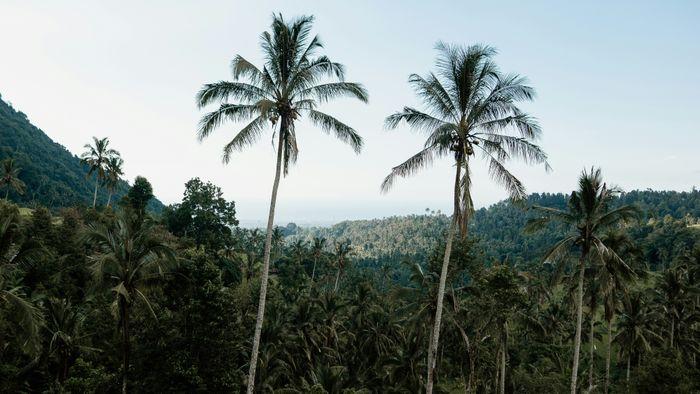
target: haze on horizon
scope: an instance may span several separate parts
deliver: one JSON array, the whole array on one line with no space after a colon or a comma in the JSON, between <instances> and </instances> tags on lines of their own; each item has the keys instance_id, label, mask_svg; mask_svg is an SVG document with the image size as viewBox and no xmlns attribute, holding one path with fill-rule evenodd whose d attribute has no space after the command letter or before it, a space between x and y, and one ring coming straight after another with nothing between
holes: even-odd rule
<instances>
[{"instance_id":1,"label":"haze on horizon","mask_svg":"<svg viewBox=\"0 0 700 394\"><path fill-rule=\"evenodd\" d=\"M268 28L272 12L280 12L288 18L309 13L316 17L314 30L326 44L325 54L346 66L349 80L362 82L371 94L368 106L351 100L331 103L324 108L356 129L365 138L365 150L357 157L349 147L303 122L298 128L300 160L280 186L277 221L324 222L422 212L427 208L450 210L453 172L447 160L416 176L399 182L388 195L379 195L379 183L392 167L420 149L424 138L402 126L395 131L384 131L383 118L406 105L421 106L407 83L409 73L425 74L433 68L437 40L459 44L485 43L500 50L496 60L502 70L527 76L539 94L537 100L524 107L539 120L543 130L541 144L548 154L554 171L548 174L540 167L510 166L531 192L567 192L574 188L579 172L590 165L602 166L605 178L625 189L689 190L700 183L700 127L697 120L700 55L700 3L688 1L669 3L637 1L552 4L547 2L503 2L499 8L488 4L359 1L351 3L262 1L256 2L220 1L202 3L69 1L60 4L37 1L4 0L0 5L0 35L3 43L0 61L0 94L52 138L78 155L92 136L107 136L125 159L125 175L128 181L141 174L149 179L157 196L166 204L180 201L186 180L196 176L221 186L227 198L236 201L239 219L250 222L266 218L274 167L274 148L265 138L223 166L220 151L241 125L228 124L203 143L196 141L196 126L203 111L197 110L193 96L204 83L230 78L229 63L237 53L260 65L259 34ZM473 193L478 207L504 199L507 193L489 179L483 166L476 165Z\"/></svg>"}]
</instances>

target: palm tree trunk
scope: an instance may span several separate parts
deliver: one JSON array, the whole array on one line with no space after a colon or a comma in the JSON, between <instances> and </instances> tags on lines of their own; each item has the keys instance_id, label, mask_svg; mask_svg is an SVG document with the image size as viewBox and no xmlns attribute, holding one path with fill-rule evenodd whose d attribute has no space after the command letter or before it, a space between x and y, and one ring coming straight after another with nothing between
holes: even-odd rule
<instances>
[{"instance_id":1,"label":"palm tree trunk","mask_svg":"<svg viewBox=\"0 0 700 394\"><path fill-rule=\"evenodd\" d=\"M579 362L579 358L581 342L582 324L582 308L583 296L584 274L586 251L584 250L581 255L579 262L579 276L576 303L576 328L575 341L570 389L571 394L575 394L577 386L577 377Z\"/></svg>"},{"instance_id":2,"label":"palm tree trunk","mask_svg":"<svg viewBox=\"0 0 700 394\"><path fill-rule=\"evenodd\" d=\"M61 376L61 382L65 382L68 377L68 356L65 356L67 357L63 359L63 376Z\"/></svg>"},{"instance_id":3,"label":"palm tree trunk","mask_svg":"<svg viewBox=\"0 0 700 394\"><path fill-rule=\"evenodd\" d=\"M69 369L69 355L64 353L63 358L63 365L61 377L61 383L65 382L67 378Z\"/></svg>"},{"instance_id":4,"label":"palm tree trunk","mask_svg":"<svg viewBox=\"0 0 700 394\"><path fill-rule=\"evenodd\" d=\"M317 262L318 258L314 258L314 262L312 272L311 282L313 283L315 279L315 274Z\"/></svg>"},{"instance_id":5,"label":"palm tree trunk","mask_svg":"<svg viewBox=\"0 0 700 394\"><path fill-rule=\"evenodd\" d=\"M675 319L672 315L671 323L670 340L670 348L672 348L674 347L674 343L675 325Z\"/></svg>"},{"instance_id":6,"label":"palm tree trunk","mask_svg":"<svg viewBox=\"0 0 700 394\"><path fill-rule=\"evenodd\" d=\"M130 349L129 322L129 310L126 301L122 296L121 299L122 327L123 349L123 363L122 386L122 394L127 394L128 377L129 357L130 353Z\"/></svg>"},{"instance_id":7,"label":"palm tree trunk","mask_svg":"<svg viewBox=\"0 0 700 394\"><path fill-rule=\"evenodd\" d=\"M609 389L610 375L611 356L612 336L612 318L607 321L607 341L606 360L605 383L604 390L605 394L608 394Z\"/></svg>"},{"instance_id":8,"label":"palm tree trunk","mask_svg":"<svg viewBox=\"0 0 700 394\"><path fill-rule=\"evenodd\" d=\"M431 323L433 322L428 322L430 328L429 333L429 345L432 344L434 335L434 324ZM427 359L428 364L429 366L431 361L428 354L428 361Z\"/></svg>"},{"instance_id":9,"label":"palm tree trunk","mask_svg":"<svg viewBox=\"0 0 700 394\"><path fill-rule=\"evenodd\" d=\"M283 143L283 137L286 133L287 129L285 119L283 119L279 134L279 138L277 154L275 176L273 184L267 227L267 231L265 243L263 271L261 277L261 283L258 308L255 327L248 377L247 388L247 393L252 394L254 391L256 367L258 356L262 326L264 317L267 287L268 283L272 238L273 227L276 201L281 172Z\"/></svg>"},{"instance_id":10,"label":"palm tree trunk","mask_svg":"<svg viewBox=\"0 0 700 394\"><path fill-rule=\"evenodd\" d=\"M470 351L469 357L470 361L469 378L467 388L467 393L472 393L474 384L476 370L476 366L475 365L476 359L475 355L472 355L474 351Z\"/></svg>"},{"instance_id":11,"label":"palm tree trunk","mask_svg":"<svg viewBox=\"0 0 700 394\"><path fill-rule=\"evenodd\" d=\"M629 384L630 374L630 369L631 359L631 355L628 355L627 361L626 374L626 380Z\"/></svg>"},{"instance_id":12,"label":"palm tree trunk","mask_svg":"<svg viewBox=\"0 0 700 394\"><path fill-rule=\"evenodd\" d=\"M10 187L9 184L6 188L5 199L5 201L9 201L9 195Z\"/></svg>"},{"instance_id":13,"label":"palm tree trunk","mask_svg":"<svg viewBox=\"0 0 700 394\"><path fill-rule=\"evenodd\" d=\"M592 392L593 387L594 373L594 368L595 364L594 359L594 312L595 311L591 310L590 322L589 341L589 358L590 362L589 369L589 384L588 393Z\"/></svg>"},{"instance_id":14,"label":"palm tree trunk","mask_svg":"<svg viewBox=\"0 0 700 394\"><path fill-rule=\"evenodd\" d=\"M97 193L99 184L99 178L96 178L96 182L94 191L93 204L93 208L97 207L96 206Z\"/></svg>"},{"instance_id":15,"label":"palm tree trunk","mask_svg":"<svg viewBox=\"0 0 700 394\"><path fill-rule=\"evenodd\" d=\"M506 335L505 330L502 336L500 368L500 394L505 394L505 382L506 360L506 348L507 350ZM503 329L506 330L505 323Z\"/></svg>"},{"instance_id":16,"label":"palm tree trunk","mask_svg":"<svg viewBox=\"0 0 700 394\"><path fill-rule=\"evenodd\" d=\"M110 190L108 197L107 203L106 206L109 207L111 203L112 193Z\"/></svg>"},{"instance_id":17,"label":"palm tree trunk","mask_svg":"<svg viewBox=\"0 0 700 394\"><path fill-rule=\"evenodd\" d=\"M337 292L339 282L340 272L340 267L337 272L337 273L334 286L334 292Z\"/></svg>"},{"instance_id":18,"label":"palm tree trunk","mask_svg":"<svg viewBox=\"0 0 700 394\"><path fill-rule=\"evenodd\" d=\"M443 305L447 275L455 230L458 224L459 216L459 204L460 178L461 162L458 161L454 189L454 211L451 225L448 231L445 252L441 272L438 291L433 331L433 335L430 342L428 352L428 366L426 388L426 394L432 394L433 388L434 371L436 360L436 355L439 339Z\"/></svg>"}]
</instances>

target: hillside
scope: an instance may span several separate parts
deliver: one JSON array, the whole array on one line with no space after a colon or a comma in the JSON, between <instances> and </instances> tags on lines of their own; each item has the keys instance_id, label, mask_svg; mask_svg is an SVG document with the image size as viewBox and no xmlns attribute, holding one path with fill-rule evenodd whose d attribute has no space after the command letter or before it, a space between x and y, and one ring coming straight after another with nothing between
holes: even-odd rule
<instances>
[{"instance_id":1,"label":"hillside","mask_svg":"<svg viewBox=\"0 0 700 394\"><path fill-rule=\"evenodd\" d=\"M293 241L298 239L309 240L316 235L333 240L351 240L357 258L375 259L416 255L421 257L434 246L439 234L447 227L448 218L441 214L430 214L367 220L345 221L329 227L300 228L289 238ZM507 201L503 201L475 211L470 233L479 238L486 251L486 255L492 259L529 262L538 260L552 244L552 240L562 236L565 231L561 226L553 225L535 234L525 235L522 230L532 214L522 207ZM700 217L700 190L686 192L645 190L625 193L616 200L616 204L637 204L645 215L641 223L633 228L632 234L639 239L655 236L672 238L668 248L683 248L685 244L684 237L693 237L692 233L672 233L680 227L697 233L696 225ZM525 206L538 205L565 208L567 196L563 194L531 194ZM649 259L652 264L664 254L655 249L648 249ZM665 254L676 255L672 250Z\"/></svg>"},{"instance_id":2,"label":"hillside","mask_svg":"<svg viewBox=\"0 0 700 394\"><path fill-rule=\"evenodd\" d=\"M27 116L4 101L0 95L0 161L12 156L21 170L19 176L28 188L22 196L12 192L9 197L21 205L35 206L40 205L52 208L91 204L95 178L86 178L87 169L81 165L79 158L64 147L50 139L43 131L31 124ZM121 181L113 199L119 199L128 189L128 182ZM149 205L152 210L159 212L164 206L156 199ZM98 201L107 201L107 190L101 189L98 195Z\"/></svg>"}]
</instances>

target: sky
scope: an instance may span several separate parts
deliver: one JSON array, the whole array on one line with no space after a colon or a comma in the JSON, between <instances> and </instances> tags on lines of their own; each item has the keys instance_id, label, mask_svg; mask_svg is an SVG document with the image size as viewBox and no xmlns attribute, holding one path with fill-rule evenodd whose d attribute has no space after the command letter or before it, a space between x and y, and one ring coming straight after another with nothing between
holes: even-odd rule
<instances>
[{"instance_id":1,"label":"sky","mask_svg":"<svg viewBox=\"0 0 700 394\"><path fill-rule=\"evenodd\" d=\"M327 223L341 220L421 213L427 208L450 211L453 169L447 159L414 177L398 181L388 195L379 194L379 185L390 169L421 149L422 137L404 126L389 132L382 125L385 117L407 105L421 107L406 81L410 73L426 74L434 67L436 41L465 45L483 43L498 48L496 60L502 70L526 76L537 91L537 100L521 106L540 121L544 134L539 143L548 152L553 172L513 162L510 167L531 192L568 192L574 188L580 171L591 166L602 166L606 180L625 189L688 190L700 184L700 127L698 121L700 74L700 1L591 1L587 2L519 1L479 2L468 1L159 1L66 1L0 0L0 93L36 125L73 153L79 154L92 136L107 136L125 160L125 176L129 181L138 175L148 177L158 198L167 204L180 202L186 181L196 176L222 187L225 198L236 201L238 216L243 222L262 222L266 217L276 158L269 134L247 151L236 154L227 166L221 162L222 147L241 126L227 123L201 144L196 138L197 122L204 112L195 107L194 95L204 83L231 79L229 63L236 54L262 65L259 36L269 26L273 11L287 16L315 15L314 31L325 43L324 53L347 67L347 80L363 83L370 93L369 104L343 99L322 107L356 129L366 141L362 154L303 122L296 128L300 152L298 163L281 183L276 222ZM508 196L504 190L489 179L485 166L478 162L474 167L473 195L477 207L487 206Z\"/></svg>"}]
</instances>

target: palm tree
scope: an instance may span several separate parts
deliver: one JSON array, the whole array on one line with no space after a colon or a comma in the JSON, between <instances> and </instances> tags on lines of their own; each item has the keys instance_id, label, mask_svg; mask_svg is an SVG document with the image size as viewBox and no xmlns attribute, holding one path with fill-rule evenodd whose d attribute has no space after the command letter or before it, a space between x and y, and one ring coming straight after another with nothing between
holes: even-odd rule
<instances>
[{"instance_id":1,"label":"palm tree","mask_svg":"<svg viewBox=\"0 0 700 394\"><path fill-rule=\"evenodd\" d=\"M21 233L19 218L19 213L16 207L12 206L9 211L3 213L4 217L0 221L0 304L5 304L10 307L12 320L19 323L25 335L21 344L23 349L28 353L37 353L40 347L39 330L43 323L41 312L24 293L24 288L21 283L22 273L19 267L28 267L34 262L34 258L44 251L40 243L32 239L18 239Z\"/></svg>"},{"instance_id":2,"label":"palm tree","mask_svg":"<svg viewBox=\"0 0 700 394\"><path fill-rule=\"evenodd\" d=\"M123 353L122 392L126 393L127 389L130 345L130 316L132 307L138 300L142 301L155 316L154 312L146 294L147 288L168 271L175 260L174 253L164 242L153 236L153 222L149 220L139 223L136 215L121 211L113 225L109 227L103 224L92 224L88 226L84 235L84 241L95 246L96 253L90 257L93 263L90 268L97 283L110 289L115 295L114 306L117 314L122 335Z\"/></svg>"},{"instance_id":3,"label":"palm tree","mask_svg":"<svg viewBox=\"0 0 700 394\"><path fill-rule=\"evenodd\" d=\"M232 71L234 82L222 81L204 85L196 97L200 108L215 102L223 103L218 109L205 115L201 120L198 135L201 141L226 120L235 121L250 120L224 148L223 161L228 162L233 152L244 149L259 139L266 125L270 125L277 140L277 157L268 218L260 293L247 386L248 394L253 392L261 332L264 316L269 270L275 207L281 171L287 175L289 166L296 161L298 154L295 123L304 115L315 125L352 146L359 153L362 146L362 139L354 130L337 119L316 109L319 104L340 97L354 97L365 103L369 99L363 85L344 81L344 67L325 56L316 55L322 44L318 36L310 37L313 17L305 16L288 22L280 15L274 15L270 32L264 32L261 37L261 45L265 58L265 66L261 69L239 55L232 61ZM236 100L233 105L227 100Z\"/></svg>"},{"instance_id":4,"label":"palm tree","mask_svg":"<svg viewBox=\"0 0 700 394\"><path fill-rule=\"evenodd\" d=\"M308 245L306 241L301 240L297 240L289 246L289 252L290 256L294 263L300 266L305 262L303 261L307 258L308 252Z\"/></svg>"},{"instance_id":5,"label":"palm tree","mask_svg":"<svg viewBox=\"0 0 700 394\"><path fill-rule=\"evenodd\" d=\"M48 317L46 327L50 338L49 345L49 354L57 353L59 358L59 370L57 374L57 380L62 383L68 378L69 370L71 361L77 356L79 352L90 352L99 350L86 345L89 335L83 331L86 315L81 312L77 307L72 305L70 301L66 299L61 299L49 298L47 305L47 315Z\"/></svg>"},{"instance_id":6,"label":"palm tree","mask_svg":"<svg viewBox=\"0 0 700 394\"><path fill-rule=\"evenodd\" d=\"M405 320L401 322L412 330L412 336L416 342L423 343L427 339L423 336L427 332L429 336L427 340L431 341L434 335L434 327L432 320L435 316L436 296L438 276L429 266L425 268L419 264L404 261L410 271L409 286L400 286L393 289L391 294L394 299L402 303L397 311L398 315L405 315ZM423 352L424 347L420 346L407 353L407 359L400 362L409 362L410 367L401 371L405 378L410 378L412 382L418 382L420 378L419 371L414 370L418 358Z\"/></svg>"},{"instance_id":7,"label":"palm tree","mask_svg":"<svg viewBox=\"0 0 700 394\"><path fill-rule=\"evenodd\" d=\"M324 238L318 237L314 237L312 243L311 249L311 253L314 259L311 280L312 284L315 279L315 275L317 264L323 255L323 254L327 240Z\"/></svg>"},{"instance_id":8,"label":"palm tree","mask_svg":"<svg viewBox=\"0 0 700 394\"><path fill-rule=\"evenodd\" d=\"M89 169L87 175L89 178L94 172L96 175L96 180L93 201L93 208L96 207L97 192L99 187L99 184L106 179L106 174L108 170L108 163L111 157L120 157L119 152L113 149L109 148L109 140L107 137L100 139L93 137L93 145L87 144L83 147L87 150L81 155L81 162L89 166Z\"/></svg>"},{"instance_id":9,"label":"palm tree","mask_svg":"<svg viewBox=\"0 0 700 394\"><path fill-rule=\"evenodd\" d=\"M122 158L118 156L113 156L108 158L106 167L107 169L106 173L105 184L109 192L108 198L106 206L110 206L112 196L114 193L119 183L120 178L123 174L123 164L124 162Z\"/></svg>"},{"instance_id":10,"label":"palm tree","mask_svg":"<svg viewBox=\"0 0 700 394\"><path fill-rule=\"evenodd\" d=\"M607 337L604 392L607 394L609 390L611 354L613 331L612 325L619 302L622 295L627 293L627 286L636 275L627 264L621 264L614 258L608 258L601 261L595 279L600 285L604 313L607 329ZM628 261L635 251L636 252L632 241L625 233L618 231L612 231L605 236L604 243L619 256L624 256Z\"/></svg>"},{"instance_id":11,"label":"palm tree","mask_svg":"<svg viewBox=\"0 0 700 394\"><path fill-rule=\"evenodd\" d=\"M544 257L545 262L558 260L570 254L573 248L577 248L579 252L579 258L577 267L578 279L576 302L576 326L571 383L571 393L576 393L582 326L582 309L584 288L584 274L592 252L599 260L612 259L621 265L626 266L623 260L604 241L603 236L605 231L616 227L628 220L637 216L638 212L636 207L625 205L611 210L611 204L618 191L607 187L603 182L600 169L592 168L590 172L583 172L579 179L579 190L572 192L568 202L568 210L536 206L532 209L542 212L544 216L530 220L527 226L527 231L533 231L554 220L562 222L570 227L571 232L556 243Z\"/></svg>"},{"instance_id":12,"label":"palm tree","mask_svg":"<svg viewBox=\"0 0 700 394\"><path fill-rule=\"evenodd\" d=\"M626 379L629 383L630 373L630 368L632 356L640 352L651 350L651 341L662 339L652 329L657 317L646 306L648 301L639 293L623 296L622 308L620 312L620 318L617 325L618 331L614 339L615 342L620 344L622 353L626 356Z\"/></svg>"},{"instance_id":13,"label":"palm tree","mask_svg":"<svg viewBox=\"0 0 700 394\"><path fill-rule=\"evenodd\" d=\"M521 182L506 169L505 163L511 158L519 158L528 163L544 163L548 169L546 154L534 143L542 131L534 119L516 106L517 102L533 100L535 94L534 89L526 85L526 79L518 75L501 73L493 60L496 50L490 47L479 45L461 47L438 43L437 75L432 72L425 77L413 74L408 79L427 109L427 113L408 107L386 118L386 128L394 129L404 120L410 127L429 134L423 149L398 166L394 167L380 187L386 193L392 186L396 177L407 177L428 166L437 158L448 156L454 160L456 170L453 199L454 212L452 223L448 232L439 288L434 330L435 334L429 346L427 392L432 393L435 358L439 339L445 283L455 229L459 227L461 238L466 237L468 222L473 210L471 191L472 182L470 161L478 152L487 163L491 177L506 188L512 198L519 199L525 196L525 189Z\"/></svg>"},{"instance_id":14,"label":"palm tree","mask_svg":"<svg viewBox=\"0 0 700 394\"><path fill-rule=\"evenodd\" d=\"M335 250L332 256L335 262L337 269L337 273L335 281L334 292L337 292L339 283L339 279L341 274L345 269L349 261L348 257L352 250L350 245L350 241L341 242L335 241Z\"/></svg>"},{"instance_id":15,"label":"palm tree","mask_svg":"<svg viewBox=\"0 0 700 394\"><path fill-rule=\"evenodd\" d=\"M600 296L602 291L600 281L597 281L594 276L597 274L597 267L586 270L585 276L590 276L590 281L587 288L584 292L588 298L587 301L589 320L589 335L588 339L589 351L589 366L588 370L589 374L588 387L588 392L592 392L594 384L595 356L595 347L594 342L595 336L596 312L599 306L600 300Z\"/></svg>"},{"instance_id":16,"label":"palm tree","mask_svg":"<svg viewBox=\"0 0 700 394\"><path fill-rule=\"evenodd\" d=\"M673 267L664 271L660 278L660 282L656 291L658 302L662 309L663 313L669 322L669 348L676 348L676 334L678 330L678 324L681 318L682 312L686 303L689 299L689 290L686 286L684 279L684 271L679 267Z\"/></svg>"},{"instance_id":17,"label":"palm tree","mask_svg":"<svg viewBox=\"0 0 700 394\"><path fill-rule=\"evenodd\" d=\"M0 178L0 186L5 186L5 200L7 201L9 197L9 193L12 188L16 193L23 194L25 189L25 184L19 177L20 168L16 166L13 158L8 158L3 161L3 174Z\"/></svg>"},{"instance_id":18,"label":"palm tree","mask_svg":"<svg viewBox=\"0 0 700 394\"><path fill-rule=\"evenodd\" d=\"M19 280L20 276L18 272L14 267L6 265L0 265L0 305L6 304L9 308L9 319L14 322L18 323L22 330L23 336L20 342L21 347L27 354L37 354L40 349L40 341L39 332L42 325L43 321L40 309L27 297Z\"/></svg>"},{"instance_id":19,"label":"palm tree","mask_svg":"<svg viewBox=\"0 0 700 394\"><path fill-rule=\"evenodd\" d=\"M34 258L38 256L44 251L41 245L37 240L33 239L17 240L20 235L19 213L16 209L8 214L0 220L0 267L6 267L13 269L19 266L26 267L30 265L34 262Z\"/></svg>"}]
</instances>

